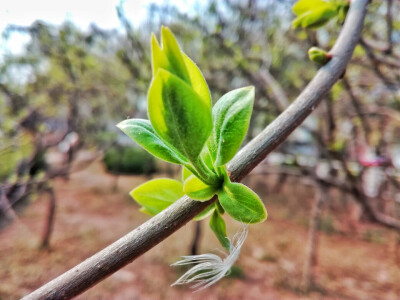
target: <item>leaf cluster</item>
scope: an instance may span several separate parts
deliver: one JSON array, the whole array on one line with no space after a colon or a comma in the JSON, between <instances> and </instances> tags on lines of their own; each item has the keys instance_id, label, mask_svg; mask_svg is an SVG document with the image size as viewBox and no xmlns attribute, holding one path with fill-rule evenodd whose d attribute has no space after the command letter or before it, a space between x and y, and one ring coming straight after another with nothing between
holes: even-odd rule
<instances>
[{"instance_id":1,"label":"leaf cluster","mask_svg":"<svg viewBox=\"0 0 400 300\"><path fill-rule=\"evenodd\" d=\"M235 155L243 141L249 125L254 99L254 87L245 87L231 91L222 96L213 107L209 90L203 75L197 66L180 48L171 31L167 27L162 27L162 45L159 44L153 34L151 42L153 78L148 93L148 110L149 120L139 119L128 119L118 124L119 128L151 154L170 163L182 165L182 182L169 179L156 179L143 184L132 191L131 195L142 207L142 211L154 215L185 194L194 200L206 201L217 195L219 201L212 204L195 219L201 219L213 213L209 224L223 245L227 247L225 225L221 215L226 211L232 218L245 223L255 223L264 221L268 215L259 196L241 183L231 183L225 166Z\"/></svg>"},{"instance_id":2,"label":"leaf cluster","mask_svg":"<svg viewBox=\"0 0 400 300\"><path fill-rule=\"evenodd\" d=\"M349 1L343 0L330 0L326 1L322 0L299 0L293 7L293 12L297 17L292 24L293 28L297 28L299 27L312 29L316 29L321 27L327 23L332 19L337 18L340 23L344 21L349 7Z\"/></svg>"}]
</instances>

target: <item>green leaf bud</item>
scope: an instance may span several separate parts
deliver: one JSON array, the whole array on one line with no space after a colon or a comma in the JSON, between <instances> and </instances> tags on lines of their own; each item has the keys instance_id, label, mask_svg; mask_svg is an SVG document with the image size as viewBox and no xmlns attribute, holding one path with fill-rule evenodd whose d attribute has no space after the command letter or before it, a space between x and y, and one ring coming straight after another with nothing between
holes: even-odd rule
<instances>
[{"instance_id":1,"label":"green leaf bud","mask_svg":"<svg viewBox=\"0 0 400 300\"><path fill-rule=\"evenodd\" d=\"M309 59L312 61L317 63L321 65L325 65L332 57L332 55L324 50L320 48L316 47L311 47L308 51Z\"/></svg>"}]
</instances>

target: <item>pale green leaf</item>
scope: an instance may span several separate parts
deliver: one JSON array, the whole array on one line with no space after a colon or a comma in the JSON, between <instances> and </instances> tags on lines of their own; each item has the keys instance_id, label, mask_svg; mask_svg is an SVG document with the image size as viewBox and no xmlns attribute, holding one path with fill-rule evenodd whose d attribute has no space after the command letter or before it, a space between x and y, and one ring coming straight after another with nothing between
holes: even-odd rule
<instances>
[{"instance_id":1,"label":"pale green leaf","mask_svg":"<svg viewBox=\"0 0 400 300\"><path fill-rule=\"evenodd\" d=\"M334 17L337 16L338 12L334 6L330 5L326 4L328 5L320 6L319 8L312 11L306 15L306 17L302 20L301 24L303 28L308 28L315 29L321 27Z\"/></svg>"},{"instance_id":2,"label":"pale green leaf","mask_svg":"<svg viewBox=\"0 0 400 300\"><path fill-rule=\"evenodd\" d=\"M192 88L183 81L169 72L160 68L151 85L148 96L148 108L150 120L153 127L160 137L175 148L192 162L197 160L212 130L212 125L211 108L194 92Z\"/></svg>"},{"instance_id":3,"label":"pale green leaf","mask_svg":"<svg viewBox=\"0 0 400 300\"><path fill-rule=\"evenodd\" d=\"M177 42L174 36L169 28L163 26L161 30L162 42L162 48L163 52L168 59L171 70L167 69L169 71L190 85L190 78L184 60L183 55Z\"/></svg>"},{"instance_id":4,"label":"pale green leaf","mask_svg":"<svg viewBox=\"0 0 400 300\"><path fill-rule=\"evenodd\" d=\"M320 5L312 10L306 12L302 14L292 22L294 28L300 27L305 28L316 29L324 25L338 14L338 10L336 6L325 1L322 5Z\"/></svg>"},{"instance_id":5,"label":"pale green leaf","mask_svg":"<svg viewBox=\"0 0 400 300\"><path fill-rule=\"evenodd\" d=\"M223 187L218 193L219 202L226 212L234 219L243 223L249 224L263 222L267 217L267 212L261 200L256 193L246 186L242 184L238 183L232 183L226 181L223 186Z\"/></svg>"},{"instance_id":6,"label":"pale green leaf","mask_svg":"<svg viewBox=\"0 0 400 300\"><path fill-rule=\"evenodd\" d=\"M189 176L193 175L187 168L183 166L182 169L182 181L185 182L185 181Z\"/></svg>"},{"instance_id":7,"label":"pale green leaf","mask_svg":"<svg viewBox=\"0 0 400 300\"><path fill-rule=\"evenodd\" d=\"M155 209L143 207L143 206L138 210L141 212L149 215L152 216L156 215L159 211Z\"/></svg>"},{"instance_id":8,"label":"pale green leaf","mask_svg":"<svg viewBox=\"0 0 400 300\"><path fill-rule=\"evenodd\" d=\"M246 87L231 91L220 98L213 108L212 114L214 127L213 128L212 137L209 141L209 147L215 160L215 165L219 166L223 165L232 159L238 150L246 134L249 125L254 99L254 87Z\"/></svg>"},{"instance_id":9,"label":"pale green leaf","mask_svg":"<svg viewBox=\"0 0 400 300\"><path fill-rule=\"evenodd\" d=\"M168 59L165 54L160 47L154 34L152 34L151 39L151 43L152 63L152 73L154 77L157 73L158 69L162 68L166 70L173 71L168 60Z\"/></svg>"},{"instance_id":10,"label":"pale green leaf","mask_svg":"<svg viewBox=\"0 0 400 300\"><path fill-rule=\"evenodd\" d=\"M217 186L211 186L207 185L204 183L194 175L191 175L185 180L183 189L185 194L187 195L194 200L202 201L206 201L212 198L215 193L217 192L218 188Z\"/></svg>"},{"instance_id":11,"label":"pale green leaf","mask_svg":"<svg viewBox=\"0 0 400 300\"><path fill-rule=\"evenodd\" d=\"M147 182L137 187L130 192L130 194L138 204L140 204L143 208L140 210L153 215L154 215L160 212L166 208L184 195L182 183L178 181L170 179L163 178L161 179L154 179Z\"/></svg>"},{"instance_id":12,"label":"pale green leaf","mask_svg":"<svg viewBox=\"0 0 400 300\"><path fill-rule=\"evenodd\" d=\"M129 119L121 122L117 125L122 131L147 151L153 155L161 159L171 163L178 164L183 164L187 161L184 156L180 154L174 149L170 146L166 145L157 135L151 125L150 121L142 119Z\"/></svg>"},{"instance_id":13,"label":"pale green leaf","mask_svg":"<svg viewBox=\"0 0 400 300\"><path fill-rule=\"evenodd\" d=\"M296 2L293 7L293 11L296 15L300 15L305 13L308 11L312 10L321 5L324 5L326 2L322 0L300 0Z\"/></svg>"},{"instance_id":14,"label":"pale green leaf","mask_svg":"<svg viewBox=\"0 0 400 300\"><path fill-rule=\"evenodd\" d=\"M230 243L226 233L226 225L224 220L216 210L215 209L210 220L209 226L213 231L223 247L229 250L230 246Z\"/></svg>"},{"instance_id":15,"label":"pale green leaf","mask_svg":"<svg viewBox=\"0 0 400 300\"><path fill-rule=\"evenodd\" d=\"M188 56L183 53L182 53L186 67L189 73L191 85L194 90L200 97L204 102L207 105L211 108L212 103L211 98L210 92L208 86L204 77L200 70L197 66Z\"/></svg>"}]
</instances>

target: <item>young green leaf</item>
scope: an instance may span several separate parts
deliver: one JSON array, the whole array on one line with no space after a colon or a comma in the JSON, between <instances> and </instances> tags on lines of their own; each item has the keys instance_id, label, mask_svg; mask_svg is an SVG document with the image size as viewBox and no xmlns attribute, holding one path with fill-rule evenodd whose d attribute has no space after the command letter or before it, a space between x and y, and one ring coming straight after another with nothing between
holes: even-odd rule
<instances>
[{"instance_id":1,"label":"young green leaf","mask_svg":"<svg viewBox=\"0 0 400 300\"><path fill-rule=\"evenodd\" d=\"M226 212L225 211L221 205L219 201L218 201L215 203L215 207L219 214L222 215Z\"/></svg>"},{"instance_id":2,"label":"young green leaf","mask_svg":"<svg viewBox=\"0 0 400 300\"><path fill-rule=\"evenodd\" d=\"M218 189L218 187L216 186L211 186L207 185L204 183L194 175L191 175L185 180L183 190L186 195L195 200L202 201L206 201L212 198L213 194L214 196Z\"/></svg>"},{"instance_id":3,"label":"young green leaf","mask_svg":"<svg viewBox=\"0 0 400 300\"><path fill-rule=\"evenodd\" d=\"M152 216L156 215L159 211L151 208L149 209L143 206L138 210L141 212L149 215Z\"/></svg>"},{"instance_id":4,"label":"young green leaf","mask_svg":"<svg viewBox=\"0 0 400 300\"><path fill-rule=\"evenodd\" d=\"M206 218L210 215L212 214L215 209L215 203L213 203L206 208L195 217L194 216L193 220L198 221L202 220Z\"/></svg>"},{"instance_id":5,"label":"young green leaf","mask_svg":"<svg viewBox=\"0 0 400 300\"><path fill-rule=\"evenodd\" d=\"M204 103L211 107L211 98L207 83L199 68L196 65L186 54L181 51L177 42L171 31L167 27L162 27L162 43L163 47L161 48L157 41L156 37L152 34L151 44L153 77L156 76L159 69L163 69L173 74L184 81L193 88L194 91L203 99Z\"/></svg>"},{"instance_id":6,"label":"young green leaf","mask_svg":"<svg viewBox=\"0 0 400 300\"><path fill-rule=\"evenodd\" d=\"M151 123L154 129L163 140L170 144L191 161L196 161L200 154L212 130L212 124L211 109L190 86L176 76L163 69L159 69L158 72L151 85L148 96L148 110Z\"/></svg>"},{"instance_id":7,"label":"young green leaf","mask_svg":"<svg viewBox=\"0 0 400 300\"><path fill-rule=\"evenodd\" d=\"M318 8L305 15L306 16L302 19L301 26L304 28L316 29L321 27L324 25L338 14L338 12L334 6L330 5L326 5Z\"/></svg>"},{"instance_id":8,"label":"young green leaf","mask_svg":"<svg viewBox=\"0 0 400 300\"><path fill-rule=\"evenodd\" d=\"M178 153L178 151L167 145L158 137L151 125L150 121L142 119L129 119L121 122L117 125L123 132L131 138L138 144L150 153L155 156L161 159L171 163L178 164L182 164L188 161L182 154Z\"/></svg>"},{"instance_id":9,"label":"young green leaf","mask_svg":"<svg viewBox=\"0 0 400 300\"><path fill-rule=\"evenodd\" d=\"M338 14L338 7L333 2L329 2L322 1L318 3L320 4L310 7L310 9L299 14L297 18L292 22L293 28L301 27L304 28L316 29L324 25ZM296 10L299 11L299 9Z\"/></svg>"},{"instance_id":10,"label":"young green leaf","mask_svg":"<svg viewBox=\"0 0 400 300\"><path fill-rule=\"evenodd\" d=\"M221 166L231 160L238 150L246 134L250 120L254 99L254 87L246 87L231 91L220 98L213 108L212 114L214 126L212 136L209 140L209 147L213 156L214 156L216 166Z\"/></svg>"},{"instance_id":11,"label":"young green leaf","mask_svg":"<svg viewBox=\"0 0 400 300\"><path fill-rule=\"evenodd\" d=\"M348 12L349 8L349 3L345 2L340 5L338 12L338 20L339 24L342 24L344 22Z\"/></svg>"},{"instance_id":12,"label":"young green leaf","mask_svg":"<svg viewBox=\"0 0 400 300\"><path fill-rule=\"evenodd\" d=\"M152 65L152 73L155 77L157 73L160 68L173 72L172 67L171 67L167 57L161 48L154 34L155 33L152 33L151 40L151 45L152 61L151 59Z\"/></svg>"},{"instance_id":13,"label":"young green leaf","mask_svg":"<svg viewBox=\"0 0 400 300\"><path fill-rule=\"evenodd\" d=\"M243 184L237 183L232 183L228 181L225 181L222 189L218 193L219 202L224 209L232 218L241 222L249 224L254 223L258 223L264 221L267 217L267 213L265 208L261 200L256 193Z\"/></svg>"},{"instance_id":14,"label":"young green leaf","mask_svg":"<svg viewBox=\"0 0 400 300\"><path fill-rule=\"evenodd\" d=\"M172 73L189 84L190 84L190 79L186 65L184 61L183 55L177 42L173 34L169 28L163 26L161 30L161 34L163 51L168 59L169 64L172 68L171 73Z\"/></svg>"},{"instance_id":15,"label":"young green leaf","mask_svg":"<svg viewBox=\"0 0 400 300\"><path fill-rule=\"evenodd\" d=\"M182 181L185 182L185 181L189 176L193 175L187 168L183 166L182 169Z\"/></svg>"},{"instance_id":16,"label":"young green leaf","mask_svg":"<svg viewBox=\"0 0 400 300\"><path fill-rule=\"evenodd\" d=\"M215 209L210 220L209 226L213 231L223 247L227 249L229 252L230 244L228 237L227 239L226 229L226 225L224 220L216 210Z\"/></svg>"},{"instance_id":17,"label":"young green leaf","mask_svg":"<svg viewBox=\"0 0 400 300\"><path fill-rule=\"evenodd\" d=\"M210 109L212 104L210 92L208 86L204 77L200 70L194 62L186 55L182 52L183 58L190 77L190 83L195 92L203 99L204 103L210 106Z\"/></svg>"},{"instance_id":18,"label":"young green leaf","mask_svg":"<svg viewBox=\"0 0 400 300\"><path fill-rule=\"evenodd\" d=\"M325 4L325 1L321 0L299 0L294 4L293 9L294 14L298 16L312 10L317 7Z\"/></svg>"},{"instance_id":19,"label":"young green leaf","mask_svg":"<svg viewBox=\"0 0 400 300\"><path fill-rule=\"evenodd\" d=\"M147 182L137 187L130 192L130 194L138 204L139 204L143 207L141 211L154 215L160 212L166 208L184 195L183 191L183 187L181 182L175 180L162 178L164 179L154 179Z\"/></svg>"}]
</instances>

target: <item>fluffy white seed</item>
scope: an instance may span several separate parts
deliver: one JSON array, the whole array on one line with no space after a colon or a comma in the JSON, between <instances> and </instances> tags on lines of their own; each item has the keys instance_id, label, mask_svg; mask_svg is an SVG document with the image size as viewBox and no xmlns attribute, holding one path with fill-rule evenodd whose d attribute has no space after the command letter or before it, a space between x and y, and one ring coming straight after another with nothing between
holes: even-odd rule
<instances>
[{"instance_id":1,"label":"fluffy white seed","mask_svg":"<svg viewBox=\"0 0 400 300\"><path fill-rule=\"evenodd\" d=\"M248 232L247 226L243 226L234 236L230 241L229 254L221 251L225 257L223 258L215 254L210 253L198 255L182 256L183 259L171 265L174 266L181 266L191 264L196 264L171 285L171 286L194 283L191 287L197 291L204 289L212 285L228 274L231 268L239 257L241 248L247 236Z\"/></svg>"}]
</instances>

